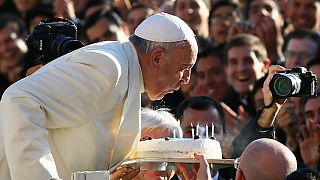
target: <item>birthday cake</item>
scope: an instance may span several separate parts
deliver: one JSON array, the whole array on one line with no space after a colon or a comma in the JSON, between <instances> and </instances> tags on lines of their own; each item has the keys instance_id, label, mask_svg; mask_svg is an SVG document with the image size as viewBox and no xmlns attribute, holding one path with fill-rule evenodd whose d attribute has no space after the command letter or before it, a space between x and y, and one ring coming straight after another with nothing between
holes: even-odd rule
<instances>
[{"instance_id":1,"label":"birthday cake","mask_svg":"<svg viewBox=\"0 0 320 180\"><path fill-rule=\"evenodd\" d=\"M204 154L208 159L222 159L222 154L220 144L217 140L206 138L202 139L182 138L163 138L159 139L155 139L140 141L137 148L136 152L130 158L184 158L182 159L194 158L194 153L196 152L200 154Z\"/></svg>"}]
</instances>

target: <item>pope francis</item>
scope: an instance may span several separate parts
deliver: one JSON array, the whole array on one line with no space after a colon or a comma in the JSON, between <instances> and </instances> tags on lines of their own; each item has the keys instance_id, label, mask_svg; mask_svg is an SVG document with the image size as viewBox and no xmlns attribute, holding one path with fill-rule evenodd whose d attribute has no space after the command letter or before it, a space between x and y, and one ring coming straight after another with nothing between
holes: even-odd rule
<instances>
[{"instance_id":1,"label":"pope francis","mask_svg":"<svg viewBox=\"0 0 320 180\"><path fill-rule=\"evenodd\" d=\"M195 64L198 47L192 30L180 18L164 13L158 13L148 18L140 24L128 42L102 42L86 46L63 56L49 63L30 76L19 81L8 88L2 97L0 105L0 125L1 129L0 148L0 179L27 180L62 179L69 180L73 172L82 171L107 170L111 172L132 154L140 138L140 95L144 90L152 100L161 99L165 94L178 90L181 84L189 83L191 68Z\"/></svg>"}]
</instances>

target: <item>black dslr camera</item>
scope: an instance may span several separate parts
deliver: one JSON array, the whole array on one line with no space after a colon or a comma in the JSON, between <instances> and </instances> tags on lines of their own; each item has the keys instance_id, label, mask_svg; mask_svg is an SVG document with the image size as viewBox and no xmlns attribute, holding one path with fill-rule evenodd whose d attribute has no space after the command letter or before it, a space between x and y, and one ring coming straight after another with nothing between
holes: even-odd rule
<instances>
[{"instance_id":1,"label":"black dslr camera","mask_svg":"<svg viewBox=\"0 0 320 180\"><path fill-rule=\"evenodd\" d=\"M37 64L45 64L67 53L84 46L80 41L76 40L77 36L77 28L75 24L71 21L65 19L57 18L51 18L53 19L48 19L41 21L38 25L33 28L33 33L28 36L26 42L29 49L33 55L35 60Z\"/></svg>"},{"instance_id":2,"label":"black dslr camera","mask_svg":"<svg viewBox=\"0 0 320 180\"><path fill-rule=\"evenodd\" d=\"M317 96L316 89L317 80L316 75L311 72L312 71L307 71L307 69L303 67L296 67L285 71L274 74L274 75L271 81L270 80L269 89L271 90L273 98L276 99L284 99L290 97L315 97Z\"/></svg>"}]
</instances>

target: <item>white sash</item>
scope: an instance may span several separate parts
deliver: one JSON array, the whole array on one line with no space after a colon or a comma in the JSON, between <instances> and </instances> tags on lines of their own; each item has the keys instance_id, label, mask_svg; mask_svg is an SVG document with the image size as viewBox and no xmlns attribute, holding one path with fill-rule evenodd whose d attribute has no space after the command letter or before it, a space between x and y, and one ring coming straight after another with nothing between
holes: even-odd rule
<instances>
[{"instance_id":1,"label":"white sash","mask_svg":"<svg viewBox=\"0 0 320 180\"><path fill-rule=\"evenodd\" d=\"M128 71L128 80L129 84L128 91L123 110L117 137L116 136L115 144L110 161L109 167L108 168L111 172L120 165L123 161L131 156L136 148L138 142L140 138L141 132L141 124L140 120L141 114L141 93L140 89L141 83L141 73L137 55L131 43L127 43L124 49L125 52L131 51L133 53L128 53L127 57L129 66ZM128 54L129 54L135 57L128 57Z\"/></svg>"}]
</instances>

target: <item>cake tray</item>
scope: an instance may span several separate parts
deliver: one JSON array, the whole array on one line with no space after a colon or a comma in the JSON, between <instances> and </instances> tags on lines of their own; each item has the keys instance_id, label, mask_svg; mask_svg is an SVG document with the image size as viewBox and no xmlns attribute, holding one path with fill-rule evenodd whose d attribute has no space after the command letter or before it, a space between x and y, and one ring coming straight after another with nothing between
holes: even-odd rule
<instances>
[{"instance_id":1,"label":"cake tray","mask_svg":"<svg viewBox=\"0 0 320 180\"><path fill-rule=\"evenodd\" d=\"M153 170L164 171L175 168L175 163L199 163L199 160L192 158L144 158L141 158L137 159L130 159L123 162L121 166L125 166L132 167L137 168L135 167L140 167L141 170ZM208 163L210 164L212 168L217 169L225 168L229 167L233 167L235 159L207 159Z\"/></svg>"}]
</instances>

